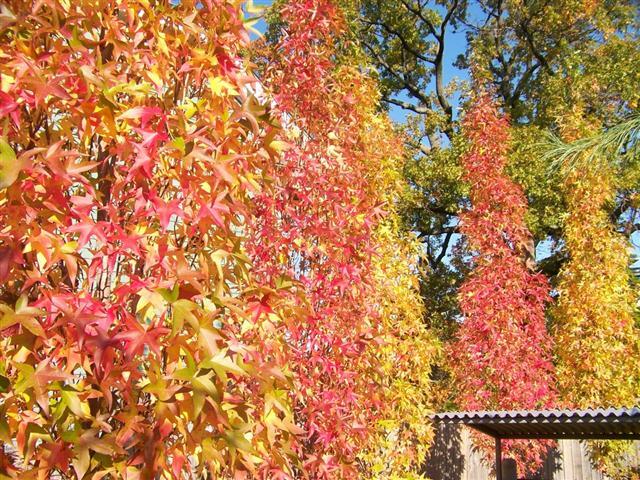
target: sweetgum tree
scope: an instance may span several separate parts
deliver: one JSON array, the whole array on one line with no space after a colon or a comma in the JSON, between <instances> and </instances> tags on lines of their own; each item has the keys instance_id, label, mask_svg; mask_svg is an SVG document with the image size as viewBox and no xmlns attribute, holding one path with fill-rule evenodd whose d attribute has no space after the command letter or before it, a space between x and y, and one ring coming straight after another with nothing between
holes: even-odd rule
<instances>
[{"instance_id":1,"label":"sweetgum tree","mask_svg":"<svg viewBox=\"0 0 640 480\"><path fill-rule=\"evenodd\" d=\"M640 393L640 331L636 325L638 292L630 270L630 245L626 238L615 230L606 209L614 200L616 189L624 179L622 166L631 164L637 170L637 152L628 151L629 157L621 162L618 151L611 152L611 148L598 148L598 135L593 134L597 121L584 112L579 96L572 114L564 117L562 132L564 139L576 143L556 145L555 149L559 156L554 158L563 176L563 191L568 208L565 224L565 241L569 257L559 273L558 300L552 311L554 323L553 332L557 340L555 351L560 392L566 404L587 409L593 405L621 406L634 405ZM624 465L623 454L630 444L622 442L589 442L593 461L613 478L627 478L631 475L629 467ZM627 150L636 143L632 140L617 143L622 150Z\"/></svg>"},{"instance_id":2,"label":"sweetgum tree","mask_svg":"<svg viewBox=\"0 0 640 480\"><path fill-rule=\"evenodd\" d=\"M527 204L523 191L504 172L509 144L509 122L500 112L486 93L477 99L465 116L462 128L469 142L468 150L461 159L465 180L469 182L471 207L461 215L461 228L473 253L473 268L460 290L460 306L464 318L451 349L456 387L459 391L459 402L463 410L498 410L539 409L552 406L556 396L555 391L551 340L545 325L545 304L549 299L549 284L543 275L529 269L524 252L531 235L525 223ZM514 457L519 465L519 471L536 470L548 445L544 443L510 441L505 443L504 455ZM487 438L475 438L490 458L494 445L485 443Z\"/></svg>"},{"instance_id":3,"label":"sweetgum tree","mask_svg":"<svg viewBox=\"0 0 640 480\"><path fill-rule=\"evenodd\" d=\"M367 65L350 66L359 59L357 45L349 41L345 20L348 14L338 3L326 0L291 0L277 3L278 32L263 53L263 81L273 95L275 111L288 126L288 146L273 172L274 188L257 199L261 209L255 225L255 266L271 284L290 280L305 293L304 315L286 323L286 337L291 346L291 366L296 392L307 392L293 401L296 420L307 434L297 447L308 475L344 478L416 474L430 438L430 429L424 422L430 389L428 367L436 347L421 321L420 302L410 269L415 269L416 243L401 230L395 206L400 189L399 174L403 161L401 140L395 136L387 119L378 112L378 93L375 85L363 74Z\"/></svg>"},{"instance_id":4,"label":"sweetgum tree","mask_svg":"<svg viewBox=\"0 0 640 480\"><path fill-rule=\"evenodd\" d=\"M0 457L4 475L14 476L18 465L25 478L75 477L80 478L182 478L186 475L239 478L291 472L293 418L285 391L289 385L280 365L281 342L277 333L266 328L259 338L246 333L280 317L277 292L272 289L269 316L261 314L261 300L267 291L251 272L244 245L247 220L254 210L252 199L264 189L263 171L275 158L272 128L252 90L254 80L239 54L248 43L239 2L215 0L201 2L95 1L51 1L39 2L10 1L3 6L0 27L0 138L0 345L0 435L4 448Z\"/></svg>"}]
</instances>

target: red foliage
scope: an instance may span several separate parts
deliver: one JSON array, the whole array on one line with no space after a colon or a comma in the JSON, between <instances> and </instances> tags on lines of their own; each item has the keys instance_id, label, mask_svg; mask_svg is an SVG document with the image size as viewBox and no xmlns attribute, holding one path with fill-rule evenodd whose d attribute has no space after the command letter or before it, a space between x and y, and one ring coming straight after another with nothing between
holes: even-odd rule
<instances>
[{"instance_id":1,"label":"red foliage","mask_svg":"<svg viewBox=\"0 0 640 480\"><path fill-rule=\"evenodd\" d=\"M471 146L462 159L466 180L470 185L471 209L461 214L461 228L474 254L474 270L461 288L459 298L464 320L452 350L460 395L460 406L465 410L533 409L553 406L555 398L554 375L551 359L551 339L546 330L544 307L549 298L549 286L545 276L530 270L523 259L523 253L532 238L524 221L527 205L523 190L504 173L509 141L509 122L500 113L487 95L480 98L464 118L463 130ZM538 463L546 443L505 442L504 456L515 456L521 468L531 469ZM485 445L490 455L492 445Z\"/></svg>"},{"instance_id":2,"label":"red foliage","mask_svg":"<svg viewBox=\"0 0 640 480\"><path fill-rule=\"evenodd\" d=\"M3 5L0 59L0 112L9 115L0 122L0 440L15 446L26 477L129 478L246 477L283 476L293 471L289 438L301 431L295 427L285 393L290 385L278 365L280 342L263 312L278 309L277 294L254 280L244 248L247 219L252 216L256 191L266 187L263 174L277 157L268 140L273 128L250 89L257 83L241 57L249 42L239 5L219 0L164 2L125 0L114 2L25 2L18 0ZM273 298L268 307L260 303L268 294ZM261 330L253 339L245 330Z\"/></svg>"},{"instance_id":3,"label":"red foliage","mask_svg":"<svg viewBox=\"0 0 640 480\"><path fill-rule=\"evenodd\" d=\"M261 195L259 202L262 208L255 227L258 240L253 252L256 268L275 285L284 278L295 280L293 289L303 289L307 304L298 305L306 311L302 318L290 319L286 327L292 350L289 364L294 373L295 390L306 394L296 399L294 410L297 422L305 429L306 437L298 446L307 473L314 477L356 478L356 457L373 428L380 395L374 379L378 367L368 347L379 335L378 306L367 300L372 290L373 227L381 212L376 203L379 196L369 186L364 148L359 134L361 114L352 95L362 89L361 78L350 75L333 63L333 38L341 32L343 18L332 2L325 0L291 0L280 10L286 32L271 54L273 59L266 69L265 83L274 94L275 105L284 123L289 123L291 144L273 173L276 195ZM292 291L292 302L300 299Z\"/></svg>"}]
</instances>

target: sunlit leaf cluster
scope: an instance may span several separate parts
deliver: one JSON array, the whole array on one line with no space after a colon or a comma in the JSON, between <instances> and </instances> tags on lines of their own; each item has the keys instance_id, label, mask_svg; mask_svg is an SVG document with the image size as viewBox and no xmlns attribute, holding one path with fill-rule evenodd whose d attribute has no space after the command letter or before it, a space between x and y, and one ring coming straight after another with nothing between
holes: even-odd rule
<instances>
[{"instance_id":1,"label":"sunlit leaf cluster","mask_svg":"<svg viewBox=\"0 0 640 480\"><path fill-rule=\"evenodd\" d=\"M281 16L286 35L268 49L260 83L244 53L251 46L240 1L168 2L131 1L11 3L2 10L0 161L0 436L3 474L33 478L334 478L416 476L432 435L424 420L429 404L429 366L438 346L423 324L415 273L418 251L412 236L403 231L396 210L404 159L402 143L378 108L378 89L361 68L347 66L337 57L357 47L346 40L345 17L338 5L328 1L282 3Z\"/></svg>"},{"instance_id":2,"label":"sunlit leaf cluster","mask_svg":"<svg viewBox=\"0 0 640 480\"><path fill-rule=\"evenodd\" d=\"M637 294L632 285L629 268L630 258L629 246L625 238L616 232L605 209L613 200L615 189L615 162L607 162L601 156L608 150L609 142L584 146L589 139L577 142L569 150L570 154L557 157L564 175L564 191L568 209L565 221L565 241L569 258L560 272L558 286L559 299L553 311L559 387L563 400L569 404L581 407L596 405L613 405L622 406L635 404L640 390L640 370L637 360L640 353L640 336L635 324L635 305ZM616 455L604 455L605 460L614 460ZM569 119L568 124L580 122ZM559 148L556 142L552 153ZM611 446L600 450L612 450ZM596 160L593 155L601 157Z\"/></svg>"},{"instance_id":3,"label":"sunlit leaf cluster","mask_svg":"<svg viewBox=\"0 0 640 480\"><path fill-rule=\"evenodd\" d=\"M479 410L632 405L640 396L640 338L637 325L637 286L630 273L629 237L638 230L640 53L633 1L574 0L481 2L388 0L275 0L266 38L251 38L253 3L240 0L6 0L0 6L0 474L2 478L250 479L418 479L434 432L426 419L433 408ZM466 81L444 78L450 32L467 28L468 52L456 63L492 93L472 92ZM504 455L516 457L521 472L535 470L547 445L506 441ZM616 462L624 448L605 442L589 447L599 465L624 479ZM391 124L384 106L409 112L403 127ZM549 256L536 264L539 242L547 242ZM477 444L491 459L493 448L478 437Z\"/></svg>"},{"instance_id":4,"label":"sunlit leaf cluster","mask_svg":"<svg viewBox=\"0 0 640 480\"><path fill-rule=\"evenodd\" d=\"M545 305L549 300L549 284L544 276L530 270L526 260L526 250L531 241L531 235L525 223L527 204L522 189L504 173L509 143L509 124L487 94L479 97L463 119L463 130L469 142L468 150L462 157L461 162L465 170L465 179L470 185L470 209L461 214L461 230L468 240L473 257L473 269L460 288L460 305L463 321L451 350L458 400L461 410L499 410L540 409L554 405L556 398L551 339L545 326ZM521 472L536 469L548 445L541 442L505 441L505 455L516 458ZM494 445L486 437L475 439L481 447L491 451Z\"/></svg>"},{"instance_id":5,"label":"sunlit leaf cluster","mask_svg":"<svg viewBox=\"0 0 640 480\"><path fill-rule=\"evenodd\" d=\"M271 46L264 69L264 82L273 93L275 107L288 127L288 146L273 173L275 195L263 195L258 202L264 208L257 220L256 268L273 282L289 277L304 292L306 315L288 323L286 336L292 344L291 364L297 391L306 393L294 399L294 414L308 436L298 446L307 473L318 476L391 478L395 475L416 475L432 434L424 419L430 404L429 366L437 345L422 323L421 304L414 275L418 251L411 237L402 232L395 205L401 189L400 176L404 160L402 144L383 115L378 113L378 94L375 84L363 74L367 66L354 67L341 60L358 45L349 45L344 12L335 1L317 0L310 2L293 0L280 4L279 18L281 34Z\"/></svg>"},{"instance_id":6,"label":"sunlit leaf cluster","mask_svg":"<svg viewBox=\"0 0 640 480\"><path fill-rule=\"evenodd\" d=\"M155 2L135 1L13 2L3 5L0 32L1 121L0 220L0 429L3 475L31 478L177 478L194 477L235 478L290 474L297 463L291 440L302 431L294 423L287 366L282 363L283 337L273 326L293 313L280 301L279 288L263 284L252 271L246 245L247 220L256 214L254 198L269 187L265 174L278 157L274 126L254 92L258 83L240 53L249 43L239 2Z\"/></svg>"}]
</instances>

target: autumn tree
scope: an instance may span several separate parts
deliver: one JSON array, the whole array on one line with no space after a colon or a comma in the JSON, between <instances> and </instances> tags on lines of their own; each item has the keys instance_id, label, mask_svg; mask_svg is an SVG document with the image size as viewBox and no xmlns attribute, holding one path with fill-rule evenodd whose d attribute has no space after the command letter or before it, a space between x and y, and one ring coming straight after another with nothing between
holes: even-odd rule
<instances>
[{"instance_id":1,"label":"autumn tree","mask_svg":"<svg viewBox=\"0 0 640 480\"><path fill-rule=\"evenodd\" d=\"M339 2L324 0L291 0L274 3L272 30L268 43L260 53L264 83L273 94L274 106L289 134L282 161L275 166L273 194L260 197L263 210L256 224L258 243L255 253L257 266L274 285L284 279L305 292L307 316L295 319L286 326L293 353L290 363L297 390L309 393L294 400L296 419L308 434L298 447L307 472L312 475L345 478L401 475L413 477L425 454L432 433L424 421L430 396L429 366L436 347L421 320L421 305L412 273L417 256L415 241L401 229L395 206L401 186L402 145L384 114L379 113L377 85L365 76L368 66L353 67L358 58L358 46L349 39L345 12Z\"/></svg>"},{"instance_id":2,"label":"autumn tree","mask_svg":"<svg viewBox=\"0 0 640 480\"><path fill-rule=\"evenodd\" d=\"M106 2L9 2L2 6L0 29L0 137L0 430L3 476L16 477L18 468L26 478L183 478L185 474L221 478L291 475L295 461L291 438L298 433L287 393L289 382L281 362L284 340L269 326L292 312L281 310L278 292L256 280L246 255L246 222L256 212L253 198L268 186L263 174L278 156L272 142L275 132L254 94L255 78L241 55L249 41L239 3L216 1L147 2L134 0ZM270 315L260 315L260 299L270 294ZM260 328L260 338L246 333Z\"/></svg>"},{"instance_id":3,"label":"autumn tree","mask_svg":"<svg viewBox=\"0 0 640 480\"><path fill-rule=\"evenodd\" d=\"M508 120L500 114L488 95L484 94L476 100L463 119L463 131L469 142L468 150L461 159L465 179L470 185L470 209L461 214L461 230L468 240L473 257L473 269L459 291L463 321L450 353L454 360L455 384L459 394L459 405L464 410L496 410L541 409L553 406L555 401L555 379L552 362L552 344L545 325L545 304L549 299L549 284L543 275L530 270L524 254L531 235L525 223L527 203L522 189L504 173L509 143ZM548 444L512 441L505 443L505 456L516 458L521 472L535 470L539 465ZM486 439L476 438L491 456L494 445L481 443Z\"/></svg>"},{"instance_id":4,"label":"autumn tree","mask_svg":"<svg viewBox=\"0 0 640 480\"><path fill-rule=\"evenodd\" d=\"M631 278L629 244L626 238L615 231L604 206L613 202L616 188L616 179L623 166L637 164L638 159L636 150L638 119L634 118L618 125L603 133L588 135L593 126L579 117L566 124L577 126L563 131L567 138L574 138L574 142L565 143L557 138L548 154L564 174L563 193L567 200L568 209L564 237L569 258L560 271L558 286L559 299L553 310L559 387L562 398L569 405L586 409L594 405L623 406L634 405L640 393L640 332L635 324L637 312L636 305L637 294ZM627 446L618 442L590 442L592 458L614 478L626 478L629 474L617 460Z\"/></svg>"},{"instance_id":5,"label":"autumn tree","mask_svg":"<svg viewBox=\"0 0 640 480\"><path fill-rule=\"evenodd\" d=\"M571 153L562 143L556 143L558 151L567 150L569 154L555 159L565 174L565 184L563 192L567 199L568 213L565 223L565 240L569 258L561 270L558 284L559 298L553 313L555 318L559 363L558 376L564 399L569 403L583 407L594 405L624 406L634 403L640 388L640 373L636 360L639 354L638 333L635 327L635 295L630 276L629 245L625 238L614 230L609 217L603 207L612 202L615 194L615 177L616 163L608 161L586 144L586 148ZM574 351L581 351L581 356L575 356Z\"/></svg>"}]
</instances>

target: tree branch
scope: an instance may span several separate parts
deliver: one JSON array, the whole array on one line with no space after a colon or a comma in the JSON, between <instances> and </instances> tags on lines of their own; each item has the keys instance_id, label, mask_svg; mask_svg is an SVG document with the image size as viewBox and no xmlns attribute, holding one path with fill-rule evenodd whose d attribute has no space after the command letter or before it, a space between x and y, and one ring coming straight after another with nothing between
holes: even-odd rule
<instances>
[{"instance_id":1,"label":"tree branch","mask_svg":"<svg viewBox=\"0 0 640 480\"><path fill-rule=\"evenodd\" d=\"M435 60L436 94L440 105L447 117L449 127L444 129L444 133L450 138L452 133L450 126L451 122L453 119L453 110L448 100L445 95L444 90L443 70L445 43L446 28L458 6L458 0L454 0L451 7L447 12L440 27L440 34L436 36L438 43L438 49Z\"/></svg>"},{"instance_id":2,"label":"tree branch","mask_svg":"<svg viewBox=\"0 0 640 480\"><path fill-rule=\"evenodd\" d=\"M450 242L455 232L453 230L448 232L447 232L444 240L441 246L441 250L439 254L436 258L435 263L436 267L444 258L448 250Z\"/></svg>"},{"instance_id":3,"label":"tree branch","mask_svg":"<svg viewBox=\"0 0 640 480\"><path fill-rule=\"evenodd\" d=\"M527 42L533 55L547 72L551 75L554 75L554 71L550 66L547 60L542 53L538 51L534 41L533 35L528 29L527 23L528 25L529 19L525 22L521 22L519 26L522 34Z\"/></svg>"},{"instance_id":4,"label":"tree branch","mask_svg":"<svg viewBox=\"0 0 640 480\"><path fill-rule=\"evenodd\" d=\"M405 88L416 98L426 105L430 103L428 96L424 95L417 86L408 81L404 75L399 75L381 56L372 46L363 41L362 44L371 54L382 67L402 83Z\"/></svg>"},{"instance_id":5,"label":"tree branch","mask_svg":"<svg viewBox=\"0 0 640 480\"><path fill-rule=\"evenodd\" d=\"M406 110L409 110L415 113L422 114L426 114L431 110L425 106L417 106L407 102L386 96L383 96L382 100L387 103L398 106Z\"/></svg>"},{"instance_id":6,"label":"tree branch","mask_svg":"<svg viewBox=\"0 0 640 480\"><path fill-rule=\"evenodd\" d=\"M417 8L413 6L405 0L400 0L403 5L407 10L418 18L424 23L431 34L435 37L437 37L437 33L435 28L431 21L427 17L422 14L421 7Z\"/></svg>"},{"instance_id":7,"label":"tree branch","mask_svg":"<svg viewBox=\"0 0 640 480\"><path fill-rule=\"evenodd\" d=\"M427 63L435 64L435 59L427 57L419 52L411 46L403 35L398 31L393 29L385 23L381 22L370 21L363 18L359 18L361 22L371 26L377 26L382 28L388 33L397 37L400 41L404 49L409 52L417 58Z\"/></svg>"}]
</instances>

